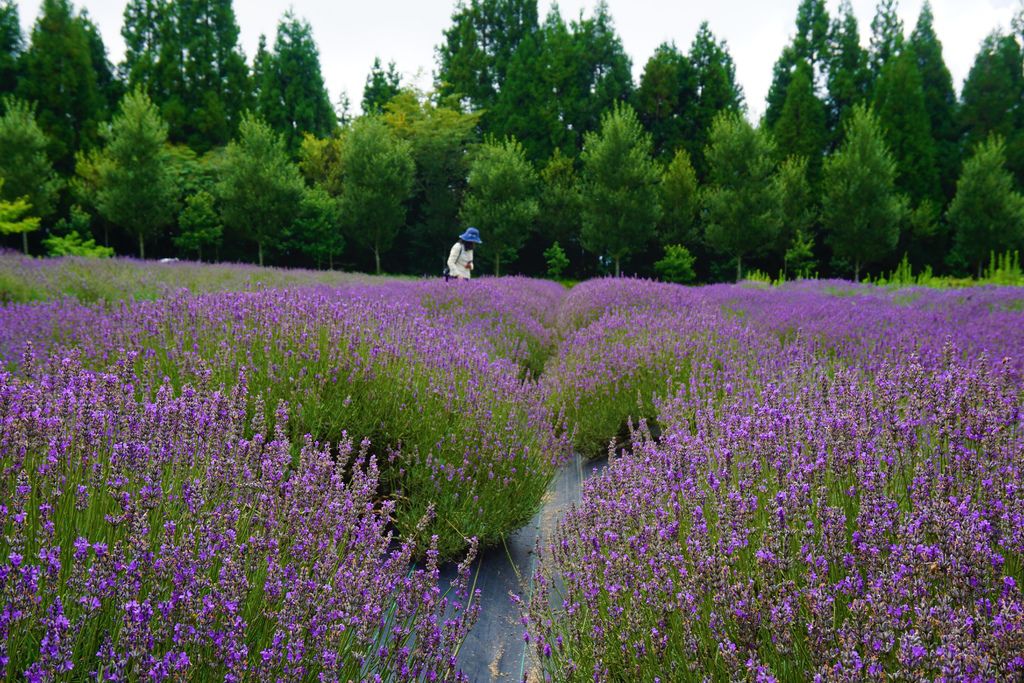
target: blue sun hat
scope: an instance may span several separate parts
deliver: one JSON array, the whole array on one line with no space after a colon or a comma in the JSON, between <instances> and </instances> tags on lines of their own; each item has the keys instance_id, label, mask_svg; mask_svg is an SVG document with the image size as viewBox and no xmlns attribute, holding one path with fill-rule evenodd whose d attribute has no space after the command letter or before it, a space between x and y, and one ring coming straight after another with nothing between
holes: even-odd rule
<instances>
[{"instance_id":1,"label":"blue sun hat","mask_svg":"<svg viewBox=\"0 0 1024 683\"><path fill-rule=\"evenodd\" d=\"M480 237L479 232L476 227L468 227L465 232L460 235L459 239L466 242L470 242L478 244L482 244L482 241Z\"/></svg>"}]
</instances>

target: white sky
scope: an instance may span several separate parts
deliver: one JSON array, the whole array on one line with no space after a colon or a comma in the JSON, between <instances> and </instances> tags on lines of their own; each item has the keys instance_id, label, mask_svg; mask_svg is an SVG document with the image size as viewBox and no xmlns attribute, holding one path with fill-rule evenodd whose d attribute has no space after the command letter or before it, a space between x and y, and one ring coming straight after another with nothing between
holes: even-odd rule
<instances>
[{"instance_id":1,"label":"white sky","mask_svg":"<svg viewBox=\"0 0 1024 683\"><path fill-rule=\"evenodd\" d=\"M279 17L289 8L311 22L320 51L322 68L332 101L337 101L341 92L346 90L357 112L365 80L376 55L385 63L394 59L406 82L428 89L435 66L434 51L449 23L455 0L262 0L234 0L243 50L250 61L261 33L266 34L271 45ZM632 60L635 80L658 43L672 40L686 52L701 21L707 19L716 37L727 40L752 118L762 114L773 64L793 34L798 0L716 0L709 2L642 0L608 0L609 10L626 51ZM932 0L936 31L943 44L945 58L959 92L981 40L996 27L1008 28L1015 10L1023 0ZM124 52L120 33L125 0L90 0L76 3L76 7L85 6L101 30L112 61L117 64ZM867 44L876 0L853 0L863 43ZM596 0L563 0L559 3L564 18L575 18L583 9L588 15ZM908 36L914 25L923 0L902 0L900 11ZM27 37L41 4L39 0L20 0L19 7ZM541 19L547 13L551 0L539 0ZM828 0L829 13L834 14L840 0Z\"/></svg>"}]
</instances>

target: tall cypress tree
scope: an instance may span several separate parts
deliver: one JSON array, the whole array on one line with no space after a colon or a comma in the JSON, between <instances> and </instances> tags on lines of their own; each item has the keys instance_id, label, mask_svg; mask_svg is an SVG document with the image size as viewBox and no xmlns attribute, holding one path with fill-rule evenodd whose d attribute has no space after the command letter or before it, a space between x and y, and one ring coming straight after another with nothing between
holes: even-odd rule
<instances>
[{"instance_id":1,"label":"tall cypress tree","mask_svg":"<svg viewBox=\"0 0 1024 683\"><path fill-rule=\"evenodd\" d=\"M1006 146L1007 166L1016 177L1019 184L1024 185L1024 137L1021 126L1024 115L1020 103L1024 97L1024 75L1022 71L1022 54L1020 45L1014 36L995 32L984 40L963 87L959 112L959 122L963 135L963 144L968 148L973 148L994 134L1004 138Z\"/></svg>"},{"instance_id":2,"label":"tall cypress tree","mask_svg":"<svg viewBox=\"0 0 1024 683\"><path fill-rule=\"evenodd\" d=\"M861 46L858 23L849 0L842 0L837 17L833 21L830 31L827 65L827 80L828 100L827 105L828 125L831 135L831 147L837 146L843 134L843 127L852 107L866 100L871 79L867 61L867 54Z\"/></svg>"},{"instance_id":3,"label":"tall cypress tree","mask_svg":"<svg viewBox=\"0 0 1024 683\"><path fill-rule=\"evenodd\" d=\"M572 23L573 37L575 45L577 77L576 92L582 95L572 103L575 107L567 123L577 131L595 131L601 124L604 114L619 104L627 102L633 91L630 59L623 49L621 40L616 32L605 0L599 0L592 16Z\"/></svg>"},{"instance_id":4,"label":"tall cypress tree","mask_svg":"<svg viewBox=\"0 0 1024 683\"><path fill-rule=\"evenodd\" d=\"M386 104L401 91L401 78L394 62L390 62L386 71L383 67L379 57L375 57L374 62L365 84L361 106L364 113L380 113Z\"/></svg>"},{"instance_id":5,"label":"tall cypress tree","mask_svg":"<svg viewBox=\"0 0 1024 683\"><path fill-rule=\"evenodd\" d=\"M0 5L0 95L12 93L16 89L19 72L19 60L23 47L23 42L17 5L16 0L1 0Z\"/></svg>"},{"instance_id":6,"label":"tall cypress tree","mask_svg":"<svg viewBox=\"0 0 1024 683\"><path fill-rule=\"evenodd\" d=\"M736 81L735 66L725 41L718 42L707 23L703 21L691 46L689 58L696 72L698 96L697 105L693 110L693 116L687 123L689 150L699 177L706 175L706 165L704 161L704 149L708 141L713 122L720 112L740 112L744 106L742 89Z\"/></svg>"},{"instance_id":7,"label":"tall cypress tree","mask_svg":"<svg viewBox=\"0 0 1024 683\"><path fill-rule=\"evenodd\" d=\"M37 119L41 128L53 142L51 157L59 170L70 171L75 151L91 144L96 140L96 125L103 113L102 99L99 91L89 43L81 22L76 19L71 2L67 0L44 0L40 15L34 27L29 48L24 56L25 74L19 85L19 94L25 99L37 103Z\"/></svg>"},{"instance_id":8,"label":"tall cypress tree","mask_svg":"<svg viewBox=\"0 0 1024 683\"><path fill-rule=\"evenodd\" d=\"M322 138L331 135L337 126L337 119L325 87L320 65L319 52L309 23L288 11L279 23L273 53L259 57L264 62L256 67L261 79L258 85L260 113L269 125L283 136L289 151L297 151L305 132Z\"/></svg>"},{"instance_id":9,"label":"tall cypress tree","mask_svg":"<svg viewBox=\"0 0 1024 683\"><path fill-rule=\"evenodd\" d=\"M942 45L934 31L931 4L926 0L922 7L917 23L908 43L917 60L917 67L920 74L925 103L936 148L935 155L937 169L944 199L950 199L955 189L959 166L958 133L955 120L956 110L956 101L951 74L944 61L942 53Z\"/></svg>"},{"instance_id":10,"label":"tall cypress tree","mask_svg":"<svg viewBox=\"0 0 1024 683\"><path fill-rule=\"evenodd\" d=\"M120 66L121 76L126 82L129 88L142 88L155 97L165 95L157 82L157 62L159 58L161 35L161 30L168 8L165 0L130 0L125 7L121 34L125 42L125 51L124 60Z\"/></svg>"},{"instance_id":11,"label":"tall cypress tree","mask_svg":"<svg viewBox=\"0 0 1024 683\"><path fill-rule=\"evenodd\" d=\"M792 43L784 48L773 69L773 79L767 98L767 103L764 122L772 130L781 115L795 68L800 61L804 61L811 67L812 89L816 91L818 86L818 76L824 72L829 52L829 17L824 0L802 0L798 8L796 22L796 31Z\"/></svg>"},{"instance_id":12,"label":"tall cypress tree","mask_svg":"<svg viewBox=\"0 0 1024 683\"><path fill-rule=\"evenodd\" d=\"M887 63L902 51L904 43L904 29L903 24L897 13L898 0L879 0L871 26L872 35L870 40L869 57L869 64L873 79L878 79Z\"/></svg>"},{"instance_id":13,"label":"tall cypress tree","mask_svg":"<svg viewBox=\"0 0 1024 683\"><path fill-rule=\"evenodd\" d=\"M681 148L687 136L686 121L693 116L691 111L697 102L697 92L696 75L687 57L679 51L675 44L662 43L645 65L634 99L637 114L641 122L652 137L655 157L670 159L677 149Z\"/></svg>"},{"instance_id":14,"label":"tall cypress tree","mask_svg":"<svg viewBox=\"0 0 1024 683\"><path fill-rule=\"evenodd\" d=\"M780 117L772 130L780 157L784 158L795 155L807 159L809 179L812 183L816 183L819 176L824 152L828 139L825 106L814 92L812 67L808 62L800 60L795 70Z\"/></svg>"},{"instance_id":15,"label":"tall cypress tree","mask_svg":"<svg viewBox=\"0 0 1024 683\"><path fill-rule=\"evenodd\" d=\"M887 62L876 85L873 106L888 147L896 162L897 174L896 183L899 190L907 194L916 208L925 199L940 202L941 196L936 161L936 153L920 75L917 69L917 58L909 48Z\"/></svg>"}]
</instances>

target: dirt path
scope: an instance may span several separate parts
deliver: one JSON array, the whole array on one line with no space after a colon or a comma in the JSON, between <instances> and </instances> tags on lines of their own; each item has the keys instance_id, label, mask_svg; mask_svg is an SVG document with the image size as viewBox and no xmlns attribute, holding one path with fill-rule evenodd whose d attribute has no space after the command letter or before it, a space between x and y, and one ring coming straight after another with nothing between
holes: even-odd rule
<instances>
[{"instance_id":1,"label":"dirt path","mask_svg":"<svg viewBox=\"0 0 1024 683\"><path fill-rule=\"evenodd\" d=\"M559 472L549 488L542 507L529 524L506 539L505 547L497 546L483 551L477 563L479 570L477 587L483 592L479 620L463 645L459 655L459 666L472 682L498 681L517 682L525 678L530 682L543 680L531 670L531 654L523 639L523 630L519 613L508 597L509 592L527 594L535 562L534 546L539 538L542 545L550 539L563 513L579 498L583 482L603 467L605 460L586 462L576 455L573 461Z\"/></svg>"}]
</instances>

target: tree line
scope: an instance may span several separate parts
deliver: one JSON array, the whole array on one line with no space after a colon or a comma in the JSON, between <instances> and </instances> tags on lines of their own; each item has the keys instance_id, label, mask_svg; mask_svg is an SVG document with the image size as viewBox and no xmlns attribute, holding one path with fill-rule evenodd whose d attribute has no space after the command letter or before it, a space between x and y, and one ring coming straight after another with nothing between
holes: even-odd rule
<instances>
[{"instance_id":1,"label":"tree line","mask_svg":"<svg viewBox=\"0 0 1024 683\"><path fill-rule=\"evenodd\" d=\"M96 24L68 0L44 0L31 35L22 36L16 0L0 0L0 228L8 244L32 253L135 254L434 275L454 238L467 223L480 227L486 242L478 257L491 271L578 277L625 271L680 281L732 279L749 269L855 277L893 265L905 255L914 267L957 274L976 273L992 253L1024 247L1024 19L985 38L958 98L926 3L909 34L897 15L896 0L879 1L866 50L849 1L830 17L824 0L801 0L791 40L776 61L764 116L751 124L727 44L702 23L688 50L663 43L646 62L637 83L605 3L567 23L555 7L541 20L535 0L460 0L438 46L434 88L426 94L404 86L396 65L375 60L367 77L358 118L352 116L346 95L332 105L324 84L311 25L289 11L281 18L272 46L263 36L251 61L243 55L231 0L129 0L124 15L125 57L111 65Z\"/></svg>"}]
</instances>

